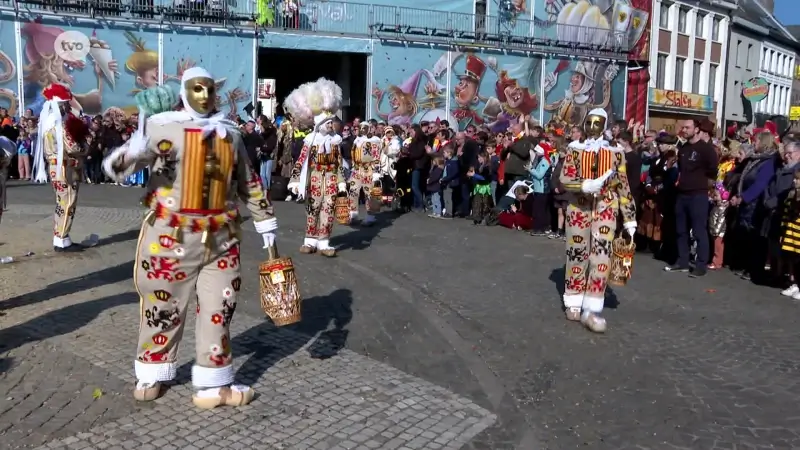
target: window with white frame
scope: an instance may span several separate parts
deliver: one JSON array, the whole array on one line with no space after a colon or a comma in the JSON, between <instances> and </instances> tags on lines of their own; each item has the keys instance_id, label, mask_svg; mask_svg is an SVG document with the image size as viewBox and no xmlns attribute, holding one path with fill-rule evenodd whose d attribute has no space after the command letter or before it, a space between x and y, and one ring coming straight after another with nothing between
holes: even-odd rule
<instances>
[{"instance_id":1,"label":"window with white frame","mask_svg":"<svg viewBox=\"0 0 800 450\"><path fill-rule=\"evenodd\" d=\"M721 19L715 16L713 19L712 24L712 40L715 41L720 41L720 31Z\"/></svg>"},{"instance_id":2,"label":"window with white frame","mask_svg":"<svg viewBox=\"0 0 800 450\"><path fill-rule=\"evenodd\" d=\"M714 100L716 92L716 81L718 66L714 64L709 64L708 82L709 81L708 87L708 91L707 95L711 96Z\"/></svg>"},{"instance_id":3,"label":"window with white frame","mask_svg":"<svg viewBox=\"0 0 800 450\"><path fill-rule=\"evenodd\" d=\"M702 61L694 61L693 67L692 82L692 93L700 94L700 77L702 69Z\"/></svg>"},{"instance_id":4,"label":"window with white frame","mask_svg":"<svg viewBox=\"0 0 800 450\"><path fill-rule=\"evenodd\" d=\"M684 58L676 57L675 77L674 90L677 91L683 91L684 70L686 59Z\"/></svg>"},{"instance_id":5,"label":"window with white frame","mask_svg":"<svg viewBox=\"0 0 800 450\"><path fill-rule=\"evenodd\" d=\"M701 38L705 38L705 27L704 29L705 21L705 14L697 13L695 21L695 36Z\"/></svg>"},{"instance_id":6,"label":"window with white frame","mask_svg":"<svg viewBox=\"0 0 800 450\"><path fill-rule=\"evenodd\" d=\"M659 24L660 28L667 29L669 28L669 5L663 3L660 5L659 18Z\"/></svg>"},{"instance_id":7,"label":"window with white frame","mask_svg":"<svg viewBox=\"0 0 800 450\"><path fill-rule=\"evenodd\" d=\"M683 8L679 8L678 17L678 32L680 33L684 33L684 35L687 31L687 13L688 13L687 9Z\"/></svg>"},{"instance_id":8,"label":"window with white frame","mask_svg":"<svg viewBox=\"0 0 800 450\"><path fill-rule=\"evenodd\" d=\"M748 44L745 64L744 68L750 68L751 60L751 54L753 51L753 46L752 44Z\"/></svg>"},{"instance_id":9,"label":"window with white frame","mask_svg":"<svg viewBox=\"0 0 800 450\"><path fill-rule=\"evenodd\" d=\"M745 60L744 49L744 44L742 40L737 40L736 46L735 48L736 52L735 57L735 63L736 67L742 67Z\"/></svg>"},{"instance_id":10,"label":"window with white frame","mask_svg":"<svg viewBox=\"0 0 800 450\"><path fill-rule=\"evenodd\" d=\"M656 89L666 89L665 83L666 84L665 80L667 60L667 55L663 54L658 54L657 59Z\"/></svg>"}]
</instances>

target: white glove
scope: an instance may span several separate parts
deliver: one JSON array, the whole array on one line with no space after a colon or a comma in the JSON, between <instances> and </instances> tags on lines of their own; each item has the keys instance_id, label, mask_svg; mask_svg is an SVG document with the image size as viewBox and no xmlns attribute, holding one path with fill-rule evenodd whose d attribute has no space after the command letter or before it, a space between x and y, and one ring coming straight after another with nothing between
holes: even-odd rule
<instances>
[{"instance_id":1,"label":"white glove","mask_svg":"<svg viewBox=\"0 0 800 450\"><path fill-rule=\"evenodd\" d=\"M623 226L625 230L631 238L633 238L637 230L637 224L634 220L633 222L627 222L623 224Z\"/></svg>"},{"instance_id":2,"label":"white glove","mask_svg":"<svg viewBox=\"0 0 800 450\"><path fill-rule=\"evenodd\" d=\"M264 244L263 248L268 248L274 245L276 240L276 235L272 232L262 233L263 242Z\"/></svg>"},{"instance_id":3,"label":"white glove","mask_svg":"<svg viewBox=\"0 0 800 450\"><path fill-rule=\"evenodd\" d=\"M372 179L373 183L381 180L381 176L379 172L378 174L377 172L372 174Z\"/></svg>"},{"instance_id":4,"label":"white glove","mask_svg":"<svg viewBox=\"0 0 800 450\"><path fill-rule=\"evenodd\" d=\"M298 195L299 186L299 182L290 182L292 183L288 183L287 188L289 191L295 195Z\"/></svg>"},{"instance_id":5,"label":"white glove","mask_svg":"<svg viewBox=\"0 0 800 450\"><path fill-rule=\"evenodd\" d=\"M342 182L341 181L338 185L338 189L339 193L346 193L347 191L347 187L346 183Z\"/></svg>"},{"instance_id":6,"label":"white glove","mask_svg":"<svg viewBox=\"0 0 800 450\"><path fill-rule=\"evenodd\" d=\"M136 160L143 154L146 152L148 139L144 132L146 121L144 112L140 110L137 130L131 137L128 143L128 149L125 154L126 157Z\"/></svg>"},{"instance_id":7,"label":"white glove","mask_svg":"<svg viewBox=\"0 0 800 450\"><path fill-rule=\"evenodd\" d=\"M613 174L613 170L608 170L608 171L596 179L583 181L581 187L582 192L586 194L594 194L599 193L608 178Z\"/></svg>"}]
</instances>

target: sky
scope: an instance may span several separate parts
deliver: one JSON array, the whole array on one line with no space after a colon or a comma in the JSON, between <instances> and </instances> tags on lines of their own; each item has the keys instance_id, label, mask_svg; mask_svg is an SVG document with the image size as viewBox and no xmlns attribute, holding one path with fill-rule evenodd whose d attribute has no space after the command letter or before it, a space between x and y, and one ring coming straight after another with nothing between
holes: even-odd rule
<instances>
[{"instance_id":1,"label":"sky","mask_svg":"<svg viewBox=\"0 0 800 450\"><path fill-rule=\"evenodd\" d=\"M783 25L800 25L800 1L796 0L774 0L775 8L774 14Z\"/></svg>"}]
</instances>

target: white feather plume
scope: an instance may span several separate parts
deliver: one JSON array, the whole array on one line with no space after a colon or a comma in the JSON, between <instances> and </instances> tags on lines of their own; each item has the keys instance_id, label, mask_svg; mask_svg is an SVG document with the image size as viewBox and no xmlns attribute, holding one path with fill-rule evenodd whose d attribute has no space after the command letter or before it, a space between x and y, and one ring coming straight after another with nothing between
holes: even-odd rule
<instances>
[{"instance_id":1,"label":"white feather plume","mask_svg":"<svg viewBox=\"0 0 800 450\"><path fill-rule=\"evenodd\" d=\"M327 112L334 114L340 109L343 95L342 90L337 84L330 80L322 78L314 82L304 83L289 94L286 98L283 103L284 110L292 115L295 122L305 125L311 125L314 121L314 117L323 112Z\"/></svg>"}]
</instances>

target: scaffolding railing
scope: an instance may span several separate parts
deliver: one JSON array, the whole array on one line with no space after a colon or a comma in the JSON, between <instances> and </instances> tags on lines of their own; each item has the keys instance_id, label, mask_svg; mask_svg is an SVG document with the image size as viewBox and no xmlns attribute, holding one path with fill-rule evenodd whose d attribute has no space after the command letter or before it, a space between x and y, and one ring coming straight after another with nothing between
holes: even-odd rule
<instances>
[{"instance_id":1,"label":"scaffolding railing","mask_svg":"<svg viewBox=\"0 0 800 450\"><path fill-rule=\"evenodd\" d=\"M0 9L11 9L32 15L70 15L131 20L135 21L216 26L248 26L269 30L281 30L334 36L341 35L452 45L467 45L516 50L531 50L545 52L571 53L577 56L599 56L624 57L630 49L627 34L604 28L558 24L546 20L516 18L510 15L490 16L404 7L322 0L268 0L258 3L252 0L0 0Z\"/></svg>"}]
</instances>

